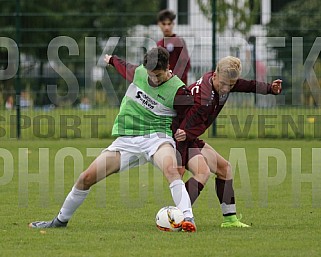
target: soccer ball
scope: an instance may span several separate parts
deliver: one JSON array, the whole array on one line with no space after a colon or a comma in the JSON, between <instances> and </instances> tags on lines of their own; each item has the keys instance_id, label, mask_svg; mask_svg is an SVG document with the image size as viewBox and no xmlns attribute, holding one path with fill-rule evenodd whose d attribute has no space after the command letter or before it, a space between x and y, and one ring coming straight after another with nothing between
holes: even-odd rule
<instances>
[{"instance_id":1,"label":"soccer ball","mask_svg":"<svg viewBox=\"0 0 321 257\"><path fill-rule=\"evenodd\" d=\"M184 216L181 210L176 207L172 206L168 206L161 208L158 212L156 216L156 224L158 229L164 231L174 231L174 232L183 230L182 229L182 224L184 220Z\"/></svg>"}]
</instances>

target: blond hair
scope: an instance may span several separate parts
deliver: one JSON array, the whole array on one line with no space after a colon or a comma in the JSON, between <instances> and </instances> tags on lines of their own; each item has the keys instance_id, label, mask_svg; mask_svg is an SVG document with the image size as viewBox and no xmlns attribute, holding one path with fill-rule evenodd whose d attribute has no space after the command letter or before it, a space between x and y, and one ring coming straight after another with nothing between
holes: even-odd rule
<instances>
[{"instance_id":1,"label":"blond hair","mask_svg":"<svg viewBox=\"0 0 321 257\"><path fill-rule=\"evenodd\" d=\"M242 68L240 59L232 56L228 56L219 60L218 64L217 64L215 72L219 75L218 76L222 77L231 81L236 81L240 76Z\"/></svg>"}]
</instances>

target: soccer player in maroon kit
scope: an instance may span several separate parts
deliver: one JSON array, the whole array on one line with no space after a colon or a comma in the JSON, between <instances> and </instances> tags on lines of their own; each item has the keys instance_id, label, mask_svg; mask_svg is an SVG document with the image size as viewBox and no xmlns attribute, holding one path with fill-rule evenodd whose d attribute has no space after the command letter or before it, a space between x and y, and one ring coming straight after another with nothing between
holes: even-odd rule
<instances>
[{"instance_id":1,"label":"soccer player in maroon kit","mask_svg":"<svg viewBox=\"0 0 321 257\"><path fill-rule=\"evenodd\" d=\"M198 138L211 125L222 109L228 98L230 92L239 92L267 94L278 94L281 90L281 80L276 80L271 84L260 82L239 79L241 68L241 64L239 59L234 57L227 57L220 60L215 71L205 73L202 78L188 87L183 87L178 90L174 107L177 112L177 117L173 119L172 128L177 142L178 160L195 175L187 181L185 185L190 196L192 205L199 195L207 181L211 172L217 174L216 183L216 190L221 206L224 218L223 227L248 227L237 219L234 193L232 179L232 173L230 164L209 145ZM126 62L114 55L109 61L125 79L132 80L136 66ZM191 92L194 97L191 97Z\"/></svg>"},{"instance_id":2,"label":"soccer player in maroon kit","mask_svg":"<svg viewBox=\"0 0 321 257\"><path fill-rule=\"evenodd\" d=\"M181 156L182 165L187 167L194 175L185 184L190 196L192 205L198 197L209 177L211 172L217 175L215 183L217 195L220 202L224 220L221 227L250 227L240 221L236 216L236 210L231 167L229 162L226 160L209 145L199 138L213 122L217 117L227 100L230 92L237 92L267 94L271 94L278 95L281 91L281 80L274 80L272 84L250 80L244 80L239 78L241 71L241 63L239 59L234 57L229 56L221 59L218 63L215 72L211 71L204 74L201 79L189 86L189 88L194 96L194 104L191 108L187 109L185 114L177 117L173 119L172 129L175 133L175 138L177 141L177 149ZM207 165L204 164L204 156L207 161Z\"/></svg>"},{"instance_id":3,"label":"soccer player in maroon kit","mask_svg":"<svg viewBox=\"0 0 321 257\"><path fill-rule=\"evenodd\" d=\"M161 46L167 49L170 55L169 62L170 68L176 76L177 75L187 86L187 78L188 72L190 68L190 61L188 51L184 40L173 33L174 21L177 15L173 11L166 9L159 12L157 18L158 25L163 33L164 38L157 42L157 46Z\"/></svg>"}]
</instances>

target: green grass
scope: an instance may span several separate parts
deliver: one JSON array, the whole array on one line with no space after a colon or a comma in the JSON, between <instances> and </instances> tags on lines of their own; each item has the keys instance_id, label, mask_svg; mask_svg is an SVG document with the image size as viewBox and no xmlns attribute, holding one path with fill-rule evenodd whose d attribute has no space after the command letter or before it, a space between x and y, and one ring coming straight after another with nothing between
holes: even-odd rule
<instances>
[{"instance_id":1,"label":"green grass","mask_svg":"<svg viewBox=\"0 0 321 257\"><path fill-rule=\"evenodd\" d=\"M217 118L217 136L223 138L251 139L256 138L274 138L297 139L303 138L308 139L321 139L321 108L282 107L276 108L232 107L226 106ZM66 138L70 139L75 138L110 138L112 126L115 118L118 112L118 108L99 108L86 111L78 109L58 108L53 110L48 111L33 109L22 109L21 114L21 137L24 139L55 139ZM16 138L16 111L4 111L0 113L0 140ZM210 128L205 136L211 137L212 128Z\"/></svg>"},{"instance_id":2,"label":"green grass","mask_svg":"<svg viewBox=\"0 0 321 257\"><path fill-rule=\"evenodd\" d=\"M320 256L321 248L319 241L321 230L320 212L321 192L319 187L321 170L320 157L321 141L287 140L242 140L212 139L207 141L225 157L230 158L235 167L235 187L238 213L242 213L242 221L253 226L248 229L223 229L219 227L222 220L220 209L214 190L214 175L209 181L197 202L194 211L199 232L193 234L160 232L156 229L154 219L156 213L161 207L172 203L167 184L158 171L154 172L151 165L146 172L136 169L112 176L95 186L84 203L77 211L66 229L58 229L46 230L44 234L39 230L28 229L27 224L32 221L52 219L57 213L64 198L74 183L74 166L87 167L94 157L87 156L86 148L104 148L112 141L108 139L99 140L78 139L80 140L59 140L53 141L45 140L27 141L6 140L1 142L0 156L9 153L9 157L0 158L0 239L0 256L47 256L202 256ZM293 190L299 189L293 182L295 169L301 156L301 172L309 174L314 171L313 183L303 183L299 197L294 197ZM45 172L40 182L26 182L23 178L24 169L30 173L28 178L35 180L39 177L30 177L30 174L39 174L39 148L47 148L50 154L46 161L45 149L41 149L41 171L46 170L46 163L49 163L49 174ZM264 194L264 180L269 181L284 170L277 170L278 164L286 169L285 174L278 183L269 186L268 191ZM262 177L264 159L261 154L265 152L278 155L279 161L271 156L268 161L268 178ZM64 170L64 176L58 176L54 169L59 166ZM301 148L301 155L291 153L295 148ZM316 148L314 160L312 162L312 148ZM12 159L15 170L9 170ZM7 182L2 178L13 175ZM75 162L68 154L77 156ZM23 162L28 158L28 166ZM275 148L268 152L267 148Z\"/></svg>"}]
</instances>

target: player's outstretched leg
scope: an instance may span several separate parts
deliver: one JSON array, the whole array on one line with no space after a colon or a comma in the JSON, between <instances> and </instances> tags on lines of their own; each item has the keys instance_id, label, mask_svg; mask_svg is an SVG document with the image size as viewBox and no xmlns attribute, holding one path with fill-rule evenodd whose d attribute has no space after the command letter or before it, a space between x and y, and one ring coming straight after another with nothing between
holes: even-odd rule
<instances>
[{"instance_id":1,"label":"player's outstretched leg","mask_svg":"<svg viewBox=\"0 0 321 257\"><path fill-rule=\"evenodd\" d=\"M116 152L105 151L97 157L93 163L81 174L72 189L67 196L57 216L53 220L49 221L38 221L30 223L29 226L31 228L53 228L66 227L68 222L71 218L76 210L79 208L86 198L90 191L90 189L94 184L115 172L119 171L120 159L120 154Z\"/></svg>"},{"instance_id":2,"label":"player's outstretched leg","mask_svg":"<svg viewBox=\"0 0 321 257\"><path fill-rule=\"evenodd\" d=\"M61 208L57 217L50 221L38 221L30 223L29 226L31 228L51 228L66 227L68 222L72 216L73 214L77 209L83 202L87 196L90 190L80 190L78 189L74 186L66 198Z\"/></svg>"}]
</instances>

